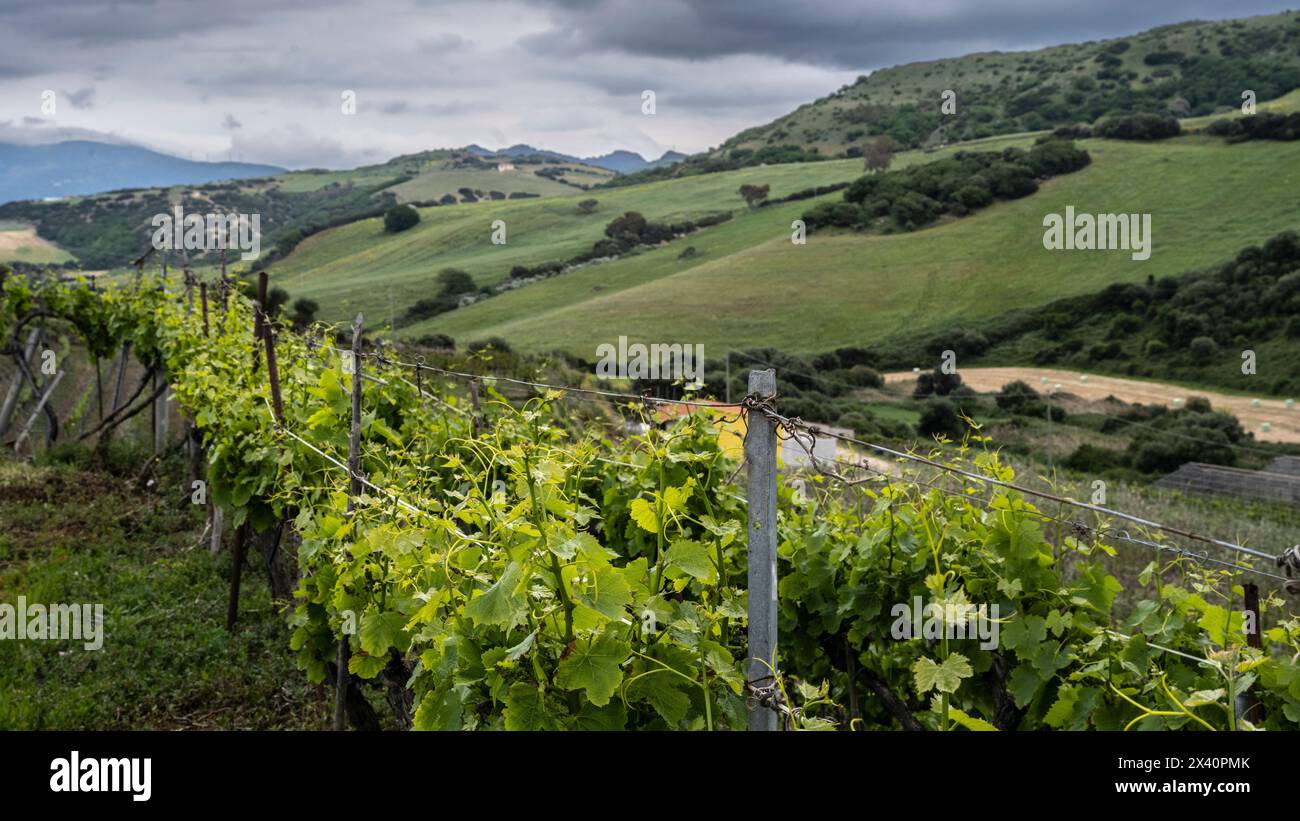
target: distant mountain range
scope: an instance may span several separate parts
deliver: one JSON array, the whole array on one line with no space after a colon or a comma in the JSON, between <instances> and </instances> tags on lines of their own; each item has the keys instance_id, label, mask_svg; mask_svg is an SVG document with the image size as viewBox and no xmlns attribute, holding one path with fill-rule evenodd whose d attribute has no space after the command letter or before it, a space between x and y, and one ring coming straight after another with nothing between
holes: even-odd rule
<instances>
[{"instance_id":1,"label":"distant mountain range","mask_svg":"<svg viewBox=\"0 0 1300 821\"><path fill-rule=\"evenodd\" d=\"M221 180L268 176L285 171L276 166L231 162L199 162L166 155L143 147L87 141L65 141L46 145L23 145L0 143L0 202L91 194L120 189L206 183Z\"/></svg>"},{"instance_id":2,"label":"distant mountain range","mask_svg":"<svg viewBox=\"0 0 1300 821\"><path fill-rule=\"evenodd\" d=\"M583 158L537 148L524 144L518 144L495 151L473 144L465 147L466 151L481 157L505 157L516 158L524 156L540 156L567 162L580 163L601 168L619 173L629 173L645 169L669 166L686 159L687 155L673 151L666 152L656 160L648 160L637 153L621 150L603 155Z\"/></svg>"}]
</instances>

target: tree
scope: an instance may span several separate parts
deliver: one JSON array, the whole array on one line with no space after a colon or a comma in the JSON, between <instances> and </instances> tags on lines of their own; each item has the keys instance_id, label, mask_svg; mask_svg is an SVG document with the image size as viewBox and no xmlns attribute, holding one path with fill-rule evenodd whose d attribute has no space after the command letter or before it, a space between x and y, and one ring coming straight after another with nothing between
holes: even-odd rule
<instances>
[{"instance_id":1,"label":"tree","mask_svg":"<svg viewBox=\"0 0 1300 821\"><path fill-rule=\"evenodd\" d=\"M577 203L578 210L583 214L588 214L593 213L599 201L595 199L586 199Z\"/></svg>"},{"instance_id":2,"label":"tree","mask_svg":"<svg viewBox=\"0 0 1300 821\"><path fill-rule=\"evenodd\" d=\"M291 321L294 327L299 330L305 329L313 323L319 310L318 302L305 298L298 298L292 305Z\"/></svg>"},{"instance_id":3,"label":"tree","mask_svg":"<svg viewBox=\"0 0 1300 821\"><path fill-rule=\"evenodd\" d=\"M1190 342L1188 349L1194 363L1198 365L1209 365L1218 353L1219 348L1215 340L1207 336L1198 336Z\"/></svg>"},{"instance_id":4,"label":"tree","mask_svg":"<svg viewBox=\"0 0 1300 821\"><path fill-rule=\"evenodd\" d=\"M634 241L638 240L645 231L647 226L647 221L643 215L638 212L626 212L625 214L613 220L605 227L605 235L612 238L629 238Z\"/></svg>"},{"instance_id":5,"label":"tree","mask_svg":"<svg viewBox=\"0 0 1300 821\"><path fill-rule=\"evenodd\" d=\"M439 288L438 295L457 295L474 291L477 287L471 275L462 270L450 267L442 269L437 275L435 281Z\"/></svg>"},{"instance_id":6,"label":"tree","mask_svg":"<svg viewBox=\"0 0 1300 821\"><path fill-rule=\"evenodd\" d=\"M753 208L768 198L770 185L764 185L760 186L749 184L745 184L740 187L739 192L740 196L745 199L748 207Z\"/></svg>"},{"instance_id":7,"label":"tree","mask_svg":"<svg viewBox=\"0 0 1300 821\"><path fill-rule=\"evenodd\" d=\"M446 334L436 333L421 336L415 340L416 344L422 347L437 349L455 350L455 346L454 339Z\"/></svg>"},{"instance_id":8,"label":"tree","mask_svg":"<svg viewBox=\"0 0 1300 821\"><path fill-rule=\"evenodd\" d=\"M285 289L274 287L269 291L265 308L267 315L271 317L276 317L279 313L281 308L289 302L290 295Z\"/></svg>"},{"instance_id":9,"label":"tree","mask_svg":"<svg viewBox=\"0 0 1300 821\"><path fill-rule=\"evenodd\" d=\"M419 214L416 209L408 205L403 204L394 206L385 213L384 220L385 231L389 233L397 233L407 230L420 222Z\"/></svg>"},{"instance_id":10,"label":"tree","mask_svg":"<svg viewBox=\"0 0 1300 821\"><path fill-rule=\"evenodd\" d=\"M949 395L963 384L960 375L956 373L946 373L942 371L925 371L918 376L917 384L912 395L916 398L926 398Z\"/></svg>"},{"instance_id":11,"label":"tree","mask_svg":"<svg viewBox=\"0 0 1300 821\"><path fill-rule=\"evenodd\" d=\"M890 165L898 144L895 140L887 135L882 135L867 143L863 149L865 171L873 172L886 170Z\"/></svg>"},{"instance_id":12,"label":"tree","mask_svg":"<svg viewBox=\"0 0 1300 821\"><path fill-rule=\"evenodd\" d=\"M952 404L945 400L934 400L927 403L922 412L917 426L918 434L924 437L930 437L942 435L954 440L960 439L964 433L965 426L956 409Z\"/></svg>"}]
</instances>

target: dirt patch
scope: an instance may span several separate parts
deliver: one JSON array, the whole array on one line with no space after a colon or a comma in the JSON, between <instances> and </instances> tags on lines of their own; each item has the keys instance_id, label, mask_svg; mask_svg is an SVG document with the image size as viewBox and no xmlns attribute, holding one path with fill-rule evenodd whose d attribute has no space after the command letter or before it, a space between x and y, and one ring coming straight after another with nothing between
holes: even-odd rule
<instances>
[{"instance_id":1,"label":"dirt patch","mask_svg":"<svg viewBox=\"0 0 1300 821\"><path fill-rule=\"evenodd\" d=\"M959 370L963 382L977 392L996 392L1009 382L1021 380L1038 390L1059 384L1061 393L1092 401L1103 400L1110 396L1128 403L1161 404L1172 408L1174 399L1186 399L1196 396L1207 398L1214 408L1233 414L1257 440L1293 443L1300 442L1300 404L1288 410L1282 400L1261 397L1237 396L1161 383L1083 373L1079 371L1020 367L999 368L963 368ZM907 371L885 374L886 383L899 383L916 379L915 374ZM1265 423L1269 423L1270 431L1262 430ZM1259 407L1252 406L1254 401L1259 401Z\"/></svg>"},{"instance_id":2,"label":"dirt patch","mask_svg":"<svg viewBox=\"0 0 1300 821\"><path fill-rule=\"evenodd\" d=\"M21 251L30 251L36 249L48 249L54 252L60 250L54 244L40 237L32 227L14 229L0 230L0 254L14 254Z\"/></svg>"}]
</instances>

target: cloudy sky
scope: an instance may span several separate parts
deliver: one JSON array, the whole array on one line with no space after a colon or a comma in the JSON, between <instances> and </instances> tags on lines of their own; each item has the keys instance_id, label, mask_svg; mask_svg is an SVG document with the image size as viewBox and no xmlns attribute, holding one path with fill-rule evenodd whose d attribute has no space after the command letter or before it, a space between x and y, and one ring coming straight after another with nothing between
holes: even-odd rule
<instances>
[{"instance_id":1,"label":"cloudy sky","mask_svg":"<svg viewBox=\"0 0 1300 821\"><path fill-rule=\"evenodd\" d=\"M1279 12L1287 2L1196 0L520 0L0 0L0 142L42 142L81 137L133 142L194 159L236 159L295 167L349 167L419 150L479 143L493 149L520 142L585 156L623 148L656 157L668 148L690 153L712 147L741 129L770 120L880 67L983 50L1016 50L1130 34L1159 24ZM656 92L654 115L641 113L645 89ZM355 92L356 114L342 114L344 92Z\"/></svg>"}]
</instances>

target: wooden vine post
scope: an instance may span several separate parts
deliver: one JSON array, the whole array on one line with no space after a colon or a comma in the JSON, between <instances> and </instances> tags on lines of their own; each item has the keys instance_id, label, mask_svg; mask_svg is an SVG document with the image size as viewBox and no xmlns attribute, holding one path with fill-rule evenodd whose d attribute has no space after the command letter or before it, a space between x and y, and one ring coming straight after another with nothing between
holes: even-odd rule
<instances>
[{"instance_id":1,"label":"wooden vine post","mask_svg":"<svg viewBox=\"0 0 1300 821\"><path fill-rule=\"evenodd\" d=\"M775 421L763 414L751 409L747 416L747 429L744 441L744 457L747 468L748 544L748 650L747 679L754 688L775 694L776 677L777 617L776 525L777 517L776 433ZM752 732L777 730L777 713L750 693L748 728ZM776 393L775 370L751 370L749 377L749 394L762 399L772 399Z\"/></svg>"},{"instance_id":2,"label":"wooden vine post","mask_svg":"<svg viewBox=\"0 0 1300 821\"><path fill-rule=\"evenodd\" d=\"M232 552L232 565L227 617L227 631L233 633L235 622L237 617L238 601L242 570L246 551L249 525L247 520L235 529Z\"/></svg>"},{"instance_id":3,"label":"wooden vine post","mask_svg":"<svg viewBox=\"0 0 1300 821\"><path fill-rule=\"evenodd\" d=\"M18 405L24 383L24 371L26 363L30 362L38 343L40 332L38 328L33 327L29 332L23 351L14 354L16 364L21 356L19 369L9 387L3 402L0 406L0 436L8 430L10 423Z\"/></svg>"},{"instance_id":4,"label":"wooden vine post","mask_svg":"<svg viewBox=\"0 0 1300 821\"><path fill-rule=\"evenodd\" d=\"M274 331L269 322L263 319L263 337L265 344L268 377L269 381L274 415L277 425L283 426L284 420L282 397L278 371L278 366L274 344Z\"/></svg>"},{"instance_id":5,"label":"wooden vine post","mask_svg":"<svg viewBox=\"0 0 1300 821\"><path fill-rule=\"evenodd\" d=\"M470 380L469 385L472 405L471 428L472 437L477 439L481 431L479 381L477 377Z\"/></svg>"},{"instance_id":6,"label":"wooden vine post","mask_svg":"<svg viewBox=\"0 0 1300 821\"><path fill-rule=\"evenodd\" d=\"M208 301L206 280L200 283L200 297L204 334L205 338L210 336Z\"/></svg>"},{"instance_id":7,"label":"wooden vine post","mask_svg":"<svg viewBox=\"0 0 1300 821\"><path fill-rule=\"evenodd\" d=\"M267 294L268 280L266 272L262 271L258 275L257 298L255 305L253 330L255 343L254 347L253 374L257 373L260 363L260 348L257 343L261 341L263 337L265 321L265 308L267 304Z\"/></svg>"},{"instance_id":8,"label":"wooden vine post","mask_svg":"<svg viewBox=\"0 0 1300 821\"><path fill-rule=\"evenodd\" d=\"M349 442L348 468L350 479L346 514L351 517L355 509L356 499L362 492L360 446L362 406L361 336L363 324L363 315L359 313L352 326L351 362L352 370L351 403L351 420ZM341 732L344 728L344 719L349 679L348 667L350 652L348 634L342 631L337 650L336 664L337 668L333 729Z\"/></svg>"},{"instance_id":9,"label":"wooden vine post","mask_svg":"<svg viewBox=\"0 0 1300 821\"><path fill-rule=\"evenodd\" d=\"M246 520L235 529L232 548L232 564L227 619L227 631L233 632L237 615L240 584L249 535L249 524ZM254 304L254 372L256 371L261 312L259 304ZM215 553L219 548L219 542L213 544L211 552ZM223 287L222 297L224 303L226 295Z\"/></svg>"},{"instance_id":10,"label":"wooden vine post","mask_svg":"<svg viewBox=\"0 0 1300 821\"><path fill-rule=\"evenodd\" d=\"M224 333L225 329L226 316L228 309L229 282L226 275L223 250L223 259L221 275L219 282L219 295L220 309L218 319L218 323L219 333Z\"/></svg>"},{"instance_id":11,"label":"wooden vine post","mask_svg":"<svg viewBox=\"0 0 1300 821\"><path fill-rule=\"evenodd\" d=\"M1260 635L1262 626L1260 622L1259 587L1253 583L1243 583L1244 594L1243 607L1246 617L1245 633L1248 646L1257 649L1262 647ZM1237 694L1234 706L1238 721L1244 719L1258 725L1265 717L1264 705L1248 690Z\"/></svg>"}]
</instances>

